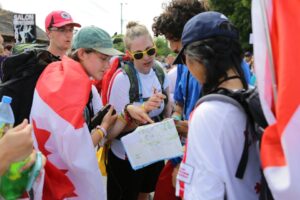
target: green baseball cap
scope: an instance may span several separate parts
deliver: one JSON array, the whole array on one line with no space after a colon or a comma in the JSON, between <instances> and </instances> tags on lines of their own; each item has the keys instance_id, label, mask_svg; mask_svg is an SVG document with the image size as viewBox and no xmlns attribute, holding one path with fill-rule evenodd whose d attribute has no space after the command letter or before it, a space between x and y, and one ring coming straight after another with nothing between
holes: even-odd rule
<instances>
[{"instance_id":1,"label":"green baseball cap","mask_svg":"<svg viewBox=\"0 0 300 200\"><path fill-rule=\"evenodd\" d=\"M90 48L95 50L103 54L111 56L120 55L124 54L123 53L113 48L113 45L112 40L108 33L102 29L95 26L88 26L80 29L75 35L73 39L72 45L72 49L75 50L81 48Z\"/></svg>"}]
</instances>

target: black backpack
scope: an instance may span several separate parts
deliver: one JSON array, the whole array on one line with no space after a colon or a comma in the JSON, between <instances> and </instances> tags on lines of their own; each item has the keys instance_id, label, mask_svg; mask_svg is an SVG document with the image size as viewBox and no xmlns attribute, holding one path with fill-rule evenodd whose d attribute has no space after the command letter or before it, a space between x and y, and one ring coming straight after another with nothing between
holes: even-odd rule
<instances>
[{"instance_id":1,"label":"black backpack","mask_svg":"<svg viewBox=\"0 0 300 200\"><path fill-rule=\"evenodd\" d=\"M9 57L3 62L1 67L2 73L2 82L0 85L0 98L4 95L12 97L12 103L11 105L14 113L15 121L15 126L22 122L25 118L29 119L33 98L34 88L35 90L36 83L40 75L47 65L54 61L59 61L60 59L52 54L46 50L42 49L33 49L17 55Z\"/></svg>"},{"instance_id":2,"label":"black backpack","mask_svg":"<svg viewBox=\"0 0 300 200\"><path fill-rule=\"evenodd\" d=\"M208 101L220 101L232 104L240 109L241 111L246 113L247 117L247 121L245 129L245 139L244 146L241 158L238 167L236 171L235 177L241 179L243 178L246 168L248 160L248 149L250 144L257 141L260 146L261 138L265 128L269 125L266 120L260 103L258 91L256 87L251 89L245 90L233 91L223 88L219 88L212 93L204 96L198 100L196 106L203 102ZM260 200L272 200L274 199L271 193L264 176L262 172L262 179L260 185Z\"/></svg>"}]
</instances>

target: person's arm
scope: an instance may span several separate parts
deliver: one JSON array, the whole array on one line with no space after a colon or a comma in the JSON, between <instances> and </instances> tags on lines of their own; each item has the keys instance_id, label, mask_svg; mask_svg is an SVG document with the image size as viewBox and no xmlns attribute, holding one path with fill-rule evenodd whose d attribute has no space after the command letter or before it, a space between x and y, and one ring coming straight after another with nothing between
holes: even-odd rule
<instances>
[{"instance_id":1,"label":"person's arm","mask_svg":"<svg viewBox=\"0 0 300 200\"><path fill-rule=\"evenodd\" d=\"M28 120L24 120L20 125L7 131L4 136L0 139L0 175L4 175L3 174L7 169L11 163L24 160L25 159L33 152L33 140L31 134L32 130L32 126L28 124Z\"/></svg>"},{"instance_id":2,"label":"person's arm","mask_svg":"<svg viewBox=\"0 0 300 200\"><path fill-rule=\"evenodd\" d=\"M154 121L148 116L148 112L149 112L158 108L165 97L166 96L161 93L154 93L143 105L139 106L134 105L130 104L123 109L127 112L120 114L124 116L123 117L119 117L113 127L109 130L109 135L108 133L107 139L111 139L116 138L124 129L124 131L136 129L135 128L139 125L135 122L130 122L126 121L126 118L131 118L143 124L150 123L154 123ZM125 116L129 114L131 116Z\"/></svg>"},{"instance_id":3,"label":"person's arm","mask_svg":"<svg viewBox=\"0 0 300 200\"><path fill-rule=\"evenodd\" d=\"M171 116L172 112L172 102L170 98L171 98L169 88L168 86L165 90L166 92L167 97L168 95L168 102L164 110L164 118L169 118Z\"/></svg>"}]
</instances>

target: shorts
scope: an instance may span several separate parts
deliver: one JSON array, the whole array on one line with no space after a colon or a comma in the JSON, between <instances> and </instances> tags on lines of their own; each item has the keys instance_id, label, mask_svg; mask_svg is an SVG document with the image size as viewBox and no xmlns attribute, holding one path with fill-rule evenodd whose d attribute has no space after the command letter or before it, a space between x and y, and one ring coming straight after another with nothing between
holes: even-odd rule
<instances>
[{"instance_id":1,"label":"shorts","mask_svg":"<svg viewBox=\"0 0 300 200\"><path fill-rule=\"evenodd\" d=\"M164 166L164 161L157 162L141 169L137 170L133 170L128 160L124 160L117 157L113 153L110 148L108 153L107 176L107 190L108 200L137 200L139 193L149 193L154 191L158 177L160 173Z\"/></svg>"}]
</instances>

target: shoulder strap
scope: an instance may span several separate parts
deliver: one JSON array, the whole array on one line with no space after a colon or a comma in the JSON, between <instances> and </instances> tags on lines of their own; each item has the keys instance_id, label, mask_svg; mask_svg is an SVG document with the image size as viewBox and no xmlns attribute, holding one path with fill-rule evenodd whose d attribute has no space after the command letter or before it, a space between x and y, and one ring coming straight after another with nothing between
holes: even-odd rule
<instances>
[{"instance_id":1,"label":"shoulder strap","mask_svg":"<svg viewBox=\"0 0 300 200\"><path fill-rule=\"evenodd\" d=\"M212 93L214 94L209 94L202 97L197 101L196 106L197 106L206 101L220 101L229 103L237 107L243 112L245 112L244 108L243 108L239 102L232 98L228 96L222 94L218 94Z\"/></svg>"},{"instance_id":2,"label":"shoulder strap","mask_svg":"<svg viewBox=\"0 0 300 200\"><path fill-rule=\"evenodd\" d=\"M161 86L161 89L162 93L167 97L164 100L165 105L167 105L168 101L168 97L166 91L164 89L165 74L161 64L160 62L155 60L155 62L153 68L154 71L159 81Z\"/></svg>"},{"instance_id":3,"label":"shoulder strap","mask_svg":"<svg viewBox=\"0 0 300 200\"><path fill-rule=\"evenodd\" d=\"M139 99L139 95L138 80L136 76L135 69L133 68L133 64L130 62L124 62L124 65L122 67L123 71L127 74L128 77L130 82L130 86L129 93L130 103L132 103L137 100Z\"/></svg>"},{"instance_id":4,"label":"shoulder strap","mask_svg":"<svg viewBox=\"0 0 300 200\"><path fill-rule=\"evenodd\" d=\"M240 179L242 179L245 172L248 160L248 150L251 143L251 139L250 138L251 134L249 133L250 129L249 131L250 126L249 125L249 121L247 113L240 103L238 101L231 97L227 96L223 94L218 94L212 93L214 94L209 94L201 98L197 101L196 106L197 106L206 101L220 101L224 102L229 103L237 107L242 112L246 113L247 117L246 127L244 131L245 138L243 150L236 172L235 176Z\"/></svg>"},{"instance_id":5,"label":"shoulder strap","mask_svg":"<svg viewBox=\"0 0 300 200\"><path fill-rule=\"evenodd\" d=\"M165 74L162 67L160 65L158 61L155 61L154 64L153 69L161 85L162 91L163 91L164 80L165 78Z\"/></svg>"}]
</instances>

